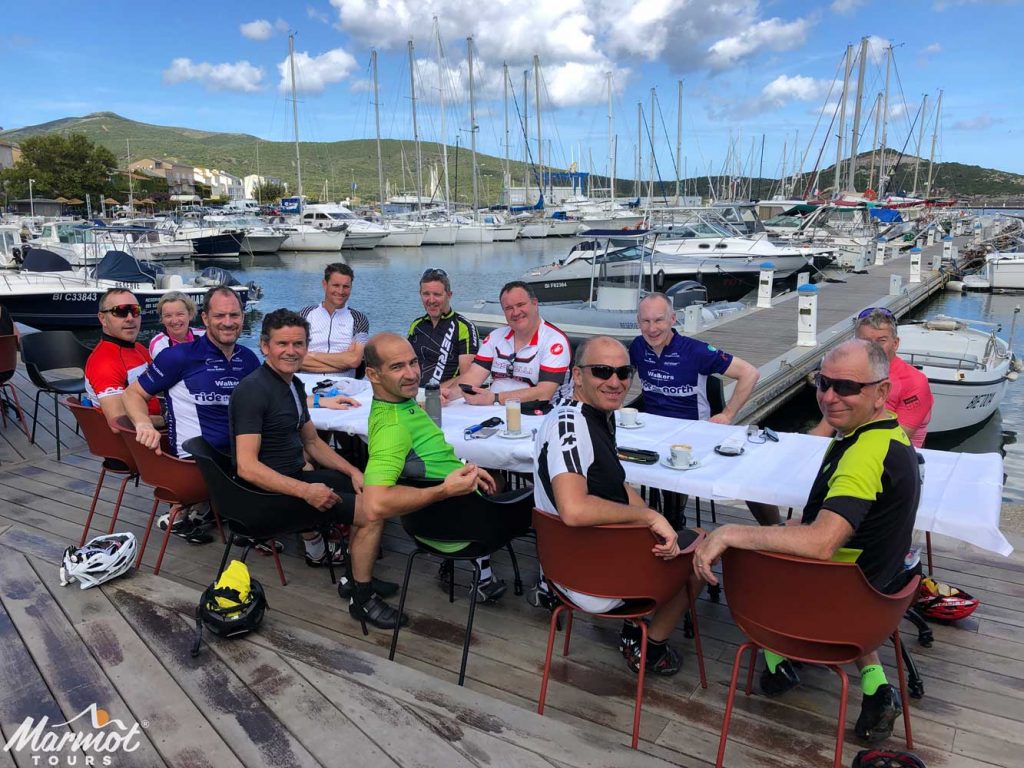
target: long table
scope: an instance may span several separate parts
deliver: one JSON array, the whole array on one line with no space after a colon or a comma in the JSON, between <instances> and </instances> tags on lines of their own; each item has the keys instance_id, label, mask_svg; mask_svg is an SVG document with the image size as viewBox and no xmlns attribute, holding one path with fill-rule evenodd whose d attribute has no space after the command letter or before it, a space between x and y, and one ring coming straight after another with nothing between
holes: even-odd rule
<instances>
[{"instance_id":1,"label":"long table","mask_svg":"<svg viewBox=\"0 0 1024 768\"><path fill-rule=\"evenodd\" d=\"M706 498L747 500L798 508L803 507L829 439L796 433L779 433L780 442L746 442L746 428L640 414L639 428L617 430L618 445L652 450L667 458L671 444L688 443L701 466L685 472L657 464L624 463L628 482ZM922 450L925 461L925 479L916 521L919 530L947 535L1005 556L1014 550L999 529L1002 494L1003 464L999 453L975 454ZM484 467L531 473L533 469L533 432L539 428L543 417L522 415L524 438L504 440L499 434L485 439L464 439L464 429L493 416L505 417L504 406L471 406L460 400L443 408L442 429L459 457ZM345 380L341 389L361 402L361 406L350 410L310 409L316 429L366 436L371 394L368 382ZM744 440L743 455L732 457L715 454L714 447L731 438ZM308 387L320 377L303 375Z\"/></svg>"}]
</instances>

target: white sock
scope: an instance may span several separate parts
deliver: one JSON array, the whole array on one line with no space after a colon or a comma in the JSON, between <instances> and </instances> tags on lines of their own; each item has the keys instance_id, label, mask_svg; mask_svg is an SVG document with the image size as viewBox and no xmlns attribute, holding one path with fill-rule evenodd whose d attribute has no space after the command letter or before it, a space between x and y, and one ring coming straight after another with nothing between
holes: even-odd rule
<instances>
[{"instance_id":1,"label":"white sock","mask_svg":"<svg viewBox=\"0 0 1024 768\"><path fill-rule=\"evenodd\" d=\"M321 559L324 555L326 551L325 544L322 536L318 534L314 539L304 539L305 553L315 560Z\"/></svg>"},{"instance_id":2,"label":"white sock","mask_svg":"<svg viewBox=\"0 0 1024 768\"><path fill-rule=\"evenodd\" d=\"M477 558L477 563L480 567L481 574L479 582L484 583L488 581L492 578L492 571L489 557Z\"/></svg>"}]
</instances>

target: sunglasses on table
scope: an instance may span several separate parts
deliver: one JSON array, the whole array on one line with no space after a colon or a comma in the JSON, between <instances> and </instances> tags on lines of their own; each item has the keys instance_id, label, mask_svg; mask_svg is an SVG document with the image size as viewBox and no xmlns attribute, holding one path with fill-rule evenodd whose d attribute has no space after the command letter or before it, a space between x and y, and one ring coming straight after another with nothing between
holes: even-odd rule
<instances>
[{"instance_id":1,"label":"sunglasses on table","mask_svg":"<svg viewBox=\"0 0 1024 768\"><path fill-rule=\"evenodd\" d=\"M593 376L601 380L609 380L613 374L620 380L624 381L629 379L633 376L635 368L631 365L627 365L615 367L609 365L595 364L577 366L582 369L589 369Z\"/></svg>"},{"instance_id":2,"label":"sunglasses on table","mask_svg":"<svg viewBox=\"0 0 1024 768\"><path fill-rule=\"evenodd\" d=\"M127 318L128 316L137 317L141 314L141 309L139 304L121 304L105 309L99 311L102 313L108 313L118 318Z\"/></svg>"},{"instance_id":3,"label":"sunglasses on table","mask_svg":"<svg viewBox=\"0 0 1024 768\"><path fill-rule=\"evenodd\" d=\"M883 378L875 381L867 382L862 382L846 379L831 378L817 372L814 376L814 382L817 389L823 393L830 389L834 389L835 393L840 396L854 396L860 394L864 387L874 385L887 380L887 378Z\"/></svg>"}]
</instances>

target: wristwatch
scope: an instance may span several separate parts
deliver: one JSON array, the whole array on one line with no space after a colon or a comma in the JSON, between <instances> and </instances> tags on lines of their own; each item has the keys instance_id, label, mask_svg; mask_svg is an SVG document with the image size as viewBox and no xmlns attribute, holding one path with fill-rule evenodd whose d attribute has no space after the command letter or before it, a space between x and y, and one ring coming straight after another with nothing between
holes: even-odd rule
<instances>
[{"instance_id":1,"label":"wristwatch","mask_svg":"<svg viewBox=\"0 0 1024 768\"><path fill-rule=\"evenodd\" d=\"M494 393L493 398L493 404L496 405L500 405L499 393Z\"/></svg>"}]
</instances>

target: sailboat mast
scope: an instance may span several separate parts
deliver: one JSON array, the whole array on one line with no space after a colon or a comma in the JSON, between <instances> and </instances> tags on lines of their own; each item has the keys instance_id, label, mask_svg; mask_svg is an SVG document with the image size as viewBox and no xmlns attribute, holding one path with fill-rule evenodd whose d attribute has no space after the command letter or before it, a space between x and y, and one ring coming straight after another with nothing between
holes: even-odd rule
<instances>
[{"instance_id":1,"label":"sailboat mast","mask_svg":"<svg viewBox=\"0 0 1024 768\"><path fill-rule=\"evenodd\" d=\"M871 152L871 160L867 185L870 190L874 185L874 175L876 160L876 150L878 143L879 128L881 115L881 105L882 93L877 93L874 107L875 115L875 121Z\"/></svg>"},{"instance_id":2,"label":"sailboat mast","mask_svg":"<svg viewBox=\"0 0 1024 768\"><path fill-rule=\"evenodd\" d=\"M509 74L507 62L503 62L504 118L504 131L505 143L504 150L503 196L506 206L511 206L510 194L508 190L511 185L510 162L509 154L510 148L509 109L508 100L509 78Z\"/></svg>"},{"instance_id":3,"label":"sailboat mast","mask_svg":"<svg viewBox=\"0 0 1024 768\"><path fill-rule=\"evenodd\" d=\"M933 132L927 182L925 194L926 198L930 198L933 178L936 144L941 118L941 110L943 91L940 89L937 103L935 123L933 128Z\"/></svg>"},{"instance_id":4,"label":"sailboat mast","mask_svg":"<svg viewBox=\"0 0 1024 768\"><path fill-rule=\"evenodd\" d=\"M878 195L879 199L883 198L887 184L886 169L887 129L889 108L889 95L890 73L892 54L891 44L886 50L887 55L886 60L885 80L881 118L882 122L882 129L880 150Z\"/></svg>"},{"instance_id":5,"label":"sailboat mast","mask_svg":"<svg viewBox=\"0 0 1024 768\"><path fill-rule=\"evenodd\" d=\"M925 117L927 113L927 109L928 95L924 94L922 100L922 104L920 110L920 120L918 138L917 140L913 187L913 193L916 197L919 188L918 186L919 172L921 160L921 154L925 121Z\"/></svg>"},{"instance_id":6,"label":"sailboat mast","mask_svg":"<svg viewBox=\"0 0 1024 768\"><path fill-rule=\"evenodd\" d=\"M289 34L289 59L293 115L293 129L296 157L297 193L299 200L299 207L301 213L302 201L302 188L301 165L299 146L299 135L296 94L296 85L294 55L294 34Z\"/></svg>"},{"instance_id":7,"label":"sailboat mast","mask_svg":"<svg viewBox=\"0 0 1024 768\"><path fill-rule=\"evenodd\" d=\"M375 123L375 129L379 194L382 222L385 218L384 177L380 133L379 106L379 95L377 61L377 53L376 49L371 49L371 63L374 93Z\"/></svg>"},{"instance_id":8,"label":"sailboat mast","mask_svg":"<svg viewBox=\"0 0 1024 768\"><path fill-rule=\"evenodd\" d=\"M835 166L834 185L833 195L838 195L841 189L841 175L843 155L843 146L845 133L846 105L849 89L849 82L852 65L853 47L849 44L846 49L844 82L841 95L839 120L837 140L837 157Z\"/></svg>"},{"instance_id":9,"label":"sailboat mast","mask_svg":"<svg viewBox=\"0 0 1024 768\"><path fill-rule=\"evenodd\" d=\"M653 205L654 195L655 171L654 172L655 150L655 130L656 90L652 87L650 90L650 125L651 149L648 163L649 167L648 202L648 206Z\"/></svg>"},{"instance_id":10,"label":"sailboat mast","mask_svg":"<svg viewBox=\"0 0 1024 768\"><path fill-rule=\"evenodd\" d=\"M614 208L616 192L615 187L616 167L615 169L616 157L614 142L612 101L612 71L606 73L608 92L608 110L607 114L608 130L609 170L609 183L610 187L609 192L612 207Z\"/></svg>"},{"instance_id":11,"label":"sailboat mast","mask_svg":"<svg viewBox=\"0 0 1024 768\"><path fill-rule=\"evenodd\" d=\"M473 199L473 213L476 218L479 207L476 149L476 135L477 127L475 115L473 64L473 39L470 35L467 39L467 56L470 110L471 156L471 164Z\"/></svg>"},{"instance_id":12,"label":"sailboat mast","mask_svg":"<svg viewBox=\"0 0 1024 768\"><path fill-rule=\"evenodd\" d=\"M414 49L413 42L410 38L408 42L408 50L411 86L412 110L412 119L414 135L417 185L416 183L417 212L422 214L422 196L423 192L422 175L422 160L420 140L418 129L416 106L416 91Z\"/></svg>"},{"instance_id":13,"label":"sailboat mast","mask_svg":"<svg viewBox=\"0 0 1024 768\"><path fill-rule=\"evenodd\" d=\"M861 43L857 85L855 103L855 110L852 131L852 139L848 181L849 191L856 191L856 181L855 177L857 166L858 151L860 139L860 125L862 109L862 100L868 45L868 38L863 36Z\"/></svg>"},{"instance_id":14,"label":"sailboat mast","mask_svg":"<svg viewBox=\"0 0 1024 768\"><path fill-rule=\"evenodd\" d=\"M441 140L445 190L445 199L446 205L450 205L451 198L450 193L448 165L446 123L443 74L443 55L438 17L433 18L437 44L438 80L439 91L441 130Z\"/></svg>"},{"instance_id":15,"label":"sailboat mast","mask_svg":"<svg viewBox=\"0 0 1024 768\"><path fill-rule=\"evenodd\" d=\"M677 127L675 168L676 172L675 197L675 205L680 205L680 184L681 162L682 130L682 115L683 83L681 79L677 83Z\"/></svg>"},{"instance_id":16,"label":"sailboat mast","mask_svg":"<svg viewBox=\"0 0 1024 768\"><path fill-rule=\"evenodd\" d=\"M642 102L638 101L637 106L637 138L635 182L634 187L635 195L639 200L641 189L641 175L642 153L642 113L643 107Z\"/></svg>"},{"instance_id":17,"label":"sailboat mast","mask_svg":"<svg viewBox=\"0 0 1024 768\"><path fill-rule=\"evenodd\" d=\"M134 200L131 163L130 144L130 139L126 139L127 157L127 171L129 191L129 209L134 215Z\"/></svg>"},{"instance_id":18,"label":"sailboat mast","mask_svg":"<svg viewBox=\"0 0 1024 768\"><path fill-rule=\"evenodd\" d=\"M537 134L538 156L538 165L540 174L539 181L540 196L543 198L544 191L544 168L541 117L541 104L540 73L539 56L535 54L533 58L535 89L535 105Z\"/></svg>"}]
</instances>

